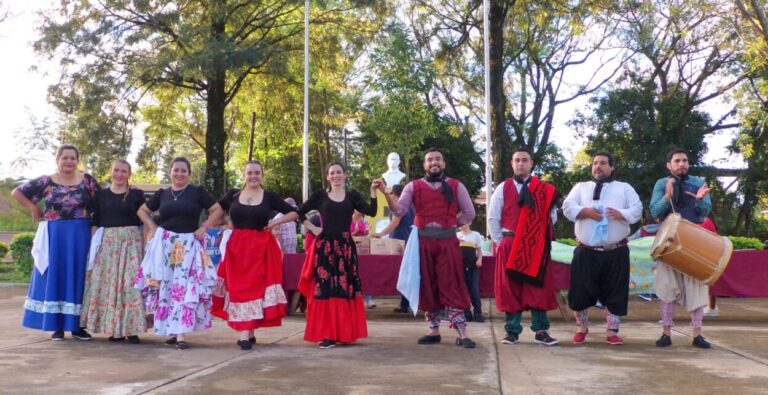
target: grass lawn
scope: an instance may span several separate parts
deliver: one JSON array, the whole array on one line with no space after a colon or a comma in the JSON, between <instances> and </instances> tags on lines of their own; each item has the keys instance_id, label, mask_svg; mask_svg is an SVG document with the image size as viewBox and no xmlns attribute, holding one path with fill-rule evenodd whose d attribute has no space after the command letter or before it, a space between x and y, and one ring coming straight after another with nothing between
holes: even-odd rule
<instances>
[{"instance_id":1,"label":"grass lawn","mask_svg":"<svg viewBox=\"0 0 768 395\"><path fill-rule=\"evenodd\" d=\"M14 211L0 212L0 231L5 232L20 232L29 231L33 232L36 230L36 226L32 221L30 216Z\"/></svg>"}]
</instances>

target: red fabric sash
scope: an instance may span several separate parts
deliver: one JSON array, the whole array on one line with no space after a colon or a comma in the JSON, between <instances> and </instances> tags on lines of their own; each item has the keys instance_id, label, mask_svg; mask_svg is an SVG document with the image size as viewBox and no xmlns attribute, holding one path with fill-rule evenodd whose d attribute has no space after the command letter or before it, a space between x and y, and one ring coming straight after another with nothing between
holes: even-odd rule
<instances>
[{"instance_id":1,"label":"red fabric sash","mask_svg":"<svg viewBox=\"0 0 768 395\"><path fill-rule=\"evenodd\" d=\"M552 238L552 232L550 216L550 211L557 192L555 188L549 184L540 180L536 177L532 177L528 187L535 202L535 210L525 205L520 208L520 213L511 253L506 263L507 273L513 277L542 287L545 265L548 260L550 242Z\"/></svg>"}]
</instances>

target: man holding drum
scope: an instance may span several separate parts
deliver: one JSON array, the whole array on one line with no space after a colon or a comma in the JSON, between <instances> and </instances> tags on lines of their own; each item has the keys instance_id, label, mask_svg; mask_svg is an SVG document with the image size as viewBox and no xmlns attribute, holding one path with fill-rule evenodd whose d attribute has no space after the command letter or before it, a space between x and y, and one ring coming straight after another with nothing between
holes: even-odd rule
<instances>
[{"instance_id":1,"label":"man holding drum","mask_svg":"<svg viewBox=\"0 0 768 395\"><path fill-rule=\"evenodd\" d=\"M688 175L689 164L687 153L681 149L674 149L667 154L667 168L670 172L669 176L659 179L655 184L649 208L652 216L663 222L670 213L677 212L684 219L700 225L711 211L710 190L704 178ZM703 311L708 302L708 286L703 282L679 271L657 260L657 268L654 281L654 289L660 299L663 334L655 344L659 347L671 346L671 330L676 304L681 304L690 314L694 337L693 346L701 348L711 348L710 343L701 335Z\"/></svg>"},{"instance_id":2,"label":"man holding drum","mask_svg":"<svg viewBox=\"0 0 768 395\"><path fill-rule=\"evenodd\" d=\"M632 186L626 183L614 180L614 171L615 165L613 156L609 152L600 151L593 155L591 168L592 180L576 184L568 195L563 204L563 212L566 218L575 222L575 235L579 243L574 252L571 268L570 288L568 298L570 308L574 311L578 328L572 340L575 345L585 343L588 331L589 321L587 309L599 300L606 306L606 342L613 345L623 344L623 340L618 334L621 317L627 314L630 264L627 236L631 233L629 225L637 222L642 214L642 203Z\"/></svg>"}]
</instances>

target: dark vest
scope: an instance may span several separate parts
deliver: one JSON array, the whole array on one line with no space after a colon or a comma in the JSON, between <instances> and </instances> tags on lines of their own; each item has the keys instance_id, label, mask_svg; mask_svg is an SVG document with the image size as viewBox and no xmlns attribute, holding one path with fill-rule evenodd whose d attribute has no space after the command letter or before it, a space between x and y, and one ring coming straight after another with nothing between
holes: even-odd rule
<instances>
[{"instance_id":1,"label":"dark vest","mask_svg":"<svg viewBox=\"0 0 768 395\"><path fill-rule=\"evenodd\" d=\"M682 182L683 195L679 206L675 206L675 210L685 219L694 223L699 224L704 223L704 217L699 212L697 205L697 201L694 197L700 187L697 186L688 182ZM672 213L672 209L670 206L658 220L663 221L668 215ZM691 192L694 196L693 196L685 192Z\"/></svg>"},{"instance_id":2,"label":"dark vest","mask_svg":"<svg viewBox=\"0 0 768 395\"><path fill-rule=\"evenodd\" d=\"M415 209L415 216L414 223L420 229L424 229L428 223L437 223L444 228L453 228L457 227L458 202L458 187L459 183L457 179L448 178L446 181L452 190L453 196L453 201L449 204L442 192L442 188L433 189L424 179L418 179L413 181L413 205Z\"/></svg>"}]
</instances>

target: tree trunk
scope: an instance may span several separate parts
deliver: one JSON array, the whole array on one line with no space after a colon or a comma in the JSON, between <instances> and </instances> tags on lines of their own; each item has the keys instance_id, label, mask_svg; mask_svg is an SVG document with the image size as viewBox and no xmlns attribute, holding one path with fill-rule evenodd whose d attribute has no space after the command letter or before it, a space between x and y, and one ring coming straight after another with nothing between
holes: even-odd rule
<instances>
[{"instance_id":1,"label":"tree trunk","mask_svg":"<svg viewBox=\"0 0 768 395\"><path fill-rule=\"evenodd\" d=\"M224 127L224 111L226 107L224 90L226 81L223 71L216 76L208 80L207 96L207 118L206 141L206 163L205 186L209 193L215 196L222 196L226 190L225 179L225 147L227 138L227 134Z\"/></svg>"},{"instance_id":2,"label":"tree trunk","mask_svg":"<svg viewBox=\"0 0 768 395\"><path fill-rule=\"evenodd\" d=\"M507 5L500 1L491 1L489 12L489 65L491 120L490 125L492 146L493 176L497 184L509 175L509 161L511 157L511 140L507 131L506 118L505 118L507 102L504 90L504 24L507 12Z\"/></svg>"},{"instance_id":3,"label":"tree trunk","mask_svg":"<svg viewBox=\"0 0 768 395\"><path fill-rule=\"evenodd\" d=\"M206 163L205 186L208 192L215 196L223 196L226 190L225 163L225 149L227 138L224 113L226 106L226 74L220 60L214 60L213 64L207 72L207 103L206 153ZM225 28L225 22L214 20L211 24L213 41L224 40Z\"/></svg>"}]
</instances>

